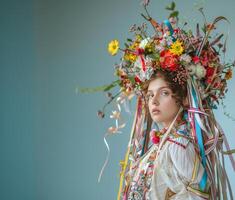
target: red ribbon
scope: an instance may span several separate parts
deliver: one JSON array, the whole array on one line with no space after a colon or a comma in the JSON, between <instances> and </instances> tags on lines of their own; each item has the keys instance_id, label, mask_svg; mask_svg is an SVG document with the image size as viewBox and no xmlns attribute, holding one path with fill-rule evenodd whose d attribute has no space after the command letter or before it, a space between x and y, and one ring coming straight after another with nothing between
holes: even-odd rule
<instances>
[{"instance_id":1,"label":"red ribbon","mask_svg":"<svg viewBox=\"0 0 235 200\"><path fill-rule=\"evenodd\" d=\"M145 72L146 71L146 67L144 59L144 55L143 57L144 53L144 49L142 48L137 48L135 52L134 52L127 50L127 52L131 52L130 53L135 55L140 56L142 67L143 71Z\"/></svg>"},{"instance_id":2,"label":"red ribbon","mask_svg":"<svg viewBox=\"0 0 235 200\"><path fill-rule=\"evenodd\" d=\"M143 57L144 53L144 49L142 48L137 48L135 52L128 50L124 51L127 52L128 52L137 56L140 56L142 67L143 71L145 72L146 71L146 67L144 59L144 55Z\"/></svg>"},{"instance_id":3,"label":"red ribbon","mask_svg":"<svg viewBox=\"0 0 235 200\"><path fill-rule=\"evenodd\" d=\"M143 54L144 54L144 49L141 48L137 48L137 54L136 55L140 56L141 61L142 65L142 68L144 72L146 71L146 67Z\"/></svg>"}]
</instances>

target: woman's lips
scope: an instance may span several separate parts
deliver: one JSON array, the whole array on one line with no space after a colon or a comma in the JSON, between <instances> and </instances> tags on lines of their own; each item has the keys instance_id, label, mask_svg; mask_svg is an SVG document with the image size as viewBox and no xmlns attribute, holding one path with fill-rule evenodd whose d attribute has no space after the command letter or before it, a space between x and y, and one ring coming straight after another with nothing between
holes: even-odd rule
<instances>
[{"instance_id":1,"label":"woman's lips","mask_svg":"<svg viewBox=\"0 0 235 200\"><path fill-rule=\"evenodd\" d=\"M155 108L156 109L152 109L152 114L156 115L160 113L160 110Z\"/></svg>"}]
</instances>

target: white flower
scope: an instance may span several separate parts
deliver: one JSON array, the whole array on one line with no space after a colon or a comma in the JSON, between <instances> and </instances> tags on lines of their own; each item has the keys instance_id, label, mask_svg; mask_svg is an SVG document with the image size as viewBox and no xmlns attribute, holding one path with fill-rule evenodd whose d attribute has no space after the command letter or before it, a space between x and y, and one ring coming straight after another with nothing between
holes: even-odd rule
<instances>
[{"instance_id":1,"label":"white flower","mask_svg":"<svg viewBox=\"0 0 235 200\"><path fill-rule=\"evenodd\" d=\"M201 64L197 64L196 67L195 74L198 79L200 79L204 78L206 74L206 70Z\"/></svg>"},{"instance_id":2,"label":"white flower","mask_svg":"<svg viewBox=\"0 0 235 200\"><path fill-rule=\"evenodd\" d=\"M206 73L206 69L200 64L195 64L197 65L191 64L193 65L189 65L187 68L190 75L195 75L199 80L205 77Z\"/></svg>"},{"instance_id":3,"label":"white flower","mask_svg":"<svg viewBox=\"0 0 235 200\"><path fill-rule=\"evenodd\" d=\"M140 48L144 49L146 45L147 45L150 40L149 36L148 38L146 38L140 42L139 47Z\"/></svg>"},{"instance_id":4,"label":"white flower","mask_svg":"<svg viewBox=\"0 0 235 200\"><path fill-rule=\"evenodd\" d=\"M185 54L184 54L180 56L180 61L183 61L187 63L190 63L192 59L191 58L189 55Z\"/></svg>"},{"instance_id":5,"label":"white flower","mask_svg":"<svg viewBox=\"0 0 235 200\"><path fill-rule=\"evenodd\" d=\"M194 75L196 70L195 71L196 67L194 64L192 64L187 66L186 66L190 75Z\"/></svg>"},{"instance_id":6,"label":"white flower","mask_svg":"<svg viewBox=\"0 0 235 200\"><path fill-rule=\"evenodd\" d=\"M167 31L163 34L163 38L165 38L169 36L169 33Z\"/></svg>"}]
</instances>

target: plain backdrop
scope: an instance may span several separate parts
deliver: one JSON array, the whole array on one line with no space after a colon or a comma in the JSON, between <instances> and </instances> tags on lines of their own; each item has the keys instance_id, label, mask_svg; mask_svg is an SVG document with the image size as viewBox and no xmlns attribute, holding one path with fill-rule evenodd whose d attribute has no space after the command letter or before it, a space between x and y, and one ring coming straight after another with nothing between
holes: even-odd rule
<instances>
[{"instance_id":1,"label":"plain backdrop","mask_svg":"<svg viewBox=\"0 0 235 200\"><path fill-rule=\"evenodd\" d=\"M114 63L118 61L118 57L111 57L107 52L107 44L112 39L119 39L122 45L129 35L128 30L131 25L135 23L139 24L144 21L140 14L143 10L140 0L31 0L0 0L0 96L0 200L90 200L94 199L103 200L111 200L116 199L119 181L119 161L123 159L129 138L135 105L131 103L132 114L123 114L127 124L122 133L107 138L111 150L110 159L100 183L96 181L107 154L106 148L103 141L103 137L108 127L113 124L108 115L104 120L97 119L96 112L108 100L104 93L82 94L76 92L76 87L92 87L107 84L114 80ZM230 21L230 33L228 41L227 60L233 60L235 56L235 0L210 0L206 1L178 0L176 4L182 18L190 22L189 27L195 28L196 21L202 22L202 15L195 9L203 5L208 21L212 21L217 16L221 15L227 17ZM231 148L235 148L235 122L224 115L221 106L215 112L217 118L224 130L230 143ZM168 12L163 8L171 1L157 0L152 0L149 10L153 18L161 22L168 16ZM228 112L235 117L235 78L229 82L229 91L225 101ZM228 159L226 157L226 168L233 188L235 188L235 181L234 172ZM219 23L219 27L226 32L228 27L226 23ZM110 106L109 111L113 110Z\"/></svg>"}]
</instances>

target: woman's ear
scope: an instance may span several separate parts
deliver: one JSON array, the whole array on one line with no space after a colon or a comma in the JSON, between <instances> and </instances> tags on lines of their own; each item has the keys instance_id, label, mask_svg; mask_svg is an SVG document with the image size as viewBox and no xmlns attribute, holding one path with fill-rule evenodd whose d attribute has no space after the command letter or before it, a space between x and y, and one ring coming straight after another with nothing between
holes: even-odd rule
<instances>
[{"instance_id":1,"label":"woman's ear","mask_svg":"<svg viewBox=\"0 0 235 200\"><path fill-rule=\"evenodd\" d=\"M183 101L183 108L186 109L184 108L188 109L189 107L189 101L187 96Z\"/></svg>"}]
</instances>

